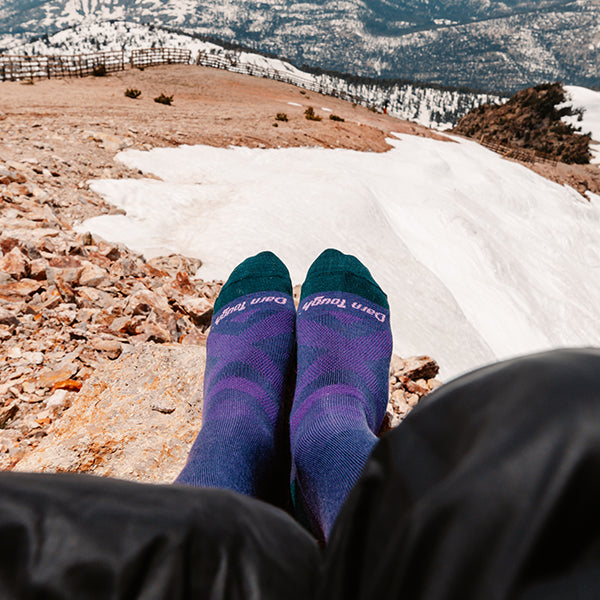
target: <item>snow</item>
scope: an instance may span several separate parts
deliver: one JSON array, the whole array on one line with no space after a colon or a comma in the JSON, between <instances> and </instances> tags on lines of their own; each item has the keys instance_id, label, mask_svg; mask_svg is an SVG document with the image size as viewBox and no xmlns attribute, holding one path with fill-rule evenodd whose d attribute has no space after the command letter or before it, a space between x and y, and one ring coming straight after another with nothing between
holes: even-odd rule
<instances>
[{"instance_id":1,"label":"snow","mask_svg":"<svg viewBox=\"0 0 600 600\"><path fill-rule=\"evenodd\" d=\"M583 117L582 121L577 121L577 117L568 117L564 119L567 120L577 127L581 125L583 133L591 132L593 140L600 142L600 92L592 90L587 88L575 86L565 86L565 89L570 97L574 108L584 107Z\"/></svg>"},{"instance_id":2,"label":"snow","mask_svg":"<svg viewBox=\"0 0 600 600\"><path fill-rule=\"evenodd\" d=\"M110 240L121 241L148 256L178 252L204 260L197 276L207 280L225 279L239 261L264 249L272 249L288 265L294 282L301 283L312 260L327 246L357 255L370 269L390 299L395 350L399 355L430 354L440 362L444 379L497 359L554 347L597 344L600 337L600 241L600 199L594 196L589 203L571 189L544 179L523 166L505 160L469 140L440 141L398 134L388 153L364 153L340 149L305 148L279 149L217 148L202 146L124 152L117 156L126 166L159 176L161 180L95 180L90 186L128 214L97 217L78 226Z\"/></svg>"},{"instance_id":3,"label":"snow","mask_svg":"<svg viewBox=\"0 0 600 600\"><path fill-rule=\"evenodd\" d=\"M582 133L591 133L592 139L598 144L592 144L593 163L600 164L600 92L582 87L574 86L565 86L565 89L570 97L574 108L582 107L584 110L582 121L578 121L576 117L565 117L564 120L576 127L582 126Z\"/></svg>"}]
</instances>

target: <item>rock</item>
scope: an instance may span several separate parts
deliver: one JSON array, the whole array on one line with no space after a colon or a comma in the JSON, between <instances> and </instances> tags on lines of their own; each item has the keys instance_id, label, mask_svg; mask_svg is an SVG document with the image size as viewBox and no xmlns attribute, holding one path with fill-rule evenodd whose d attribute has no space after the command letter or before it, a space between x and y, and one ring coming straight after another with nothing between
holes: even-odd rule
<instances>
[{"instance_id":1,"label":"rock","mask_svg":"<svg viewBox=\"0 0 600 600\"><path fill-rule=\"evenodd\" d=\"M0 286L3 286L11 282L15 281L10 274L0 271Z\"/></svg>"},{"instance_id":2,"label":"rock","mask_svg":"<svg viewBox=\"0 0 600 600\"><path fill-rule=\"evenodd\" d=\"M180 337L179 342L184 345L205 345L207 338L207 334L196 330L194 330L189 333L185 334Z\"/></svg>"},{"instance_id":3,"label":"rock","mask_svg":"<svg viewBox=\"0 0 600 600\"><path fill-rule=\"evenodd\" d=\"M174 276L178 272L185 273L192 278L202 265L202 260L191 258L176 254L172 255L153 258L148 261L149 265L159 270L164 271Z\"/></svg>"},{"instance_id":4,"label":"rock","mask_svg":"<svg viewBox=\"0 0 600 600\"><path fill-rule=\"evenodd\" d=\"M64 389L57 389L52 395L47 398L45 402L46 408L56 410L66 408L68 404L67 395L68 397L68 391Z\"/></svg>"},{"instance_id":5,"label":"rock","mask_svg":"<svg viewBox=\"0 0 600 600\"><path fill-rule=\"evenodd\" d=\"M52 387L52 391L59 390L63 390L79 392L84 384L80 381L69 379L70 380L59 381L55 383Z\"/></svg>"},{"instance_id":6,"label":"rock","mask_svg":"<svg viewBox=\"0 0 600 600\"><path fill-rule=\"evenodd\" d=\"M432 379L428 380L427 384L430 390L432 391L437 388L442 386L443 384L442 382L436 379Z\"/></svg>"},{"instance_id":7,"label":"rock","mask_svg":"<svg viewBox=\"0 0 600 600\"><path fill-rule=\"evenodd\" d=\"M42 286L41 282L30 279L20 279L22 280L12 283L8 283L0 286L0 297L9 300L18 300L32 295L39 290Z\"/></svg>"},{"instance_id":8,"label":"rock","mask_svg":"<svg viewBox=\"0 0 600 600\"><path fill-rule=\"evenodd\" d=\"M142 331L142 326L144 319L142 316L135 317L124 316L114 319L110 325L110 329L116 333L119 333L123 335L133 335L131 336L139 335Z\"/></svg>"},{"instance_id":9,"label":"rock","mask_svg":"<svg viewBox=\"0 0 600 600\"><path fill-rule=\"evenodd\" d=\"M19 239L12 237L8 237L0 239L0 248L3 254L7 254L14 248L19 246Z\"/></svg>"},{"instance_id":10,"label":"rock","mask_svg":"<svg viewBox=\"0 0 600 600\"><path fill-rule=\"evenodd\" d=\"M110 340L99 338L92 338L89 343L92 348L98 351L105 353L109 359L113 360L119 357L122 351L123 347L121 343L116 340Z\"/></svg>"},{"instance_id":11,"label":"rock","mask_svg":"<svg viewBox=\"0 0 600 600\"><path fill-rule=\"evenodd\" d=\"M411 357L407 359L402 359L398 357L393 357L392 362L392 366L393 372L396 377L400 375L412 380L425 379L430 379L435 377L439 371L439 366L435 360L428 356L419 356L417 357Z\"/></svg>"},{"instance_id":12,"label":"rock","mask_svg":"<svg viewBox=\"0 0 600 600\"><path fill-rule=\"evenodd\" d=\"M4 308L0 307L0 325L5 325L10 327L14 327L19 326L20 322L16 315Z\"/></svg>"},{"instance_id":13,"label":"rock","mask_svg":"<svg viewBox=\"0 0 600 600\"><path fill-rule=\"evenodd\" d=\"M177 301L177 306L181 308L183 312L191 318L196 326L206 326L210 325L213 313L213 304L205 298L189 297L183 297Z\"/></svg>"},{"instance_id":14,"label":"rock","mask_svg":"<svg viewBox=\"0 0 600 600\"><path fill-rule=\"evenodd\" d=\"M4 255L0 260L0 271L7 273L15 279L20 280L28 275L30 262L29 258L21 251L19 247L14 247L11 251Z\"/></svg>"},{"instance_id":15,"label":"rock","mask_svg":"<svg viewBox=\"0 0 600 600\"><path fill-rule=\"evenodd\" d=\"M144 341L153 341L157 343L164 343L172 341L170 331L164 327L155 323L145 322L142 327L142 331L144 336Z\"/></svg>"},{"instance_id":16,"label":"rock","mask_svg":"<svg viewBox=\"0 0 600 600\"><path fill-rule=\"evenodd\" d=\"M0 429L3 429L10 420L14 418L17 413L19 409L18 404L14 404L4 410L0 411Z\"/></svg>"},{"instance_id":17,"label":"rock","mask_svg":"<svg viewBox=\"0 0 600 600\"><path fill-rule=\"evenodd\" d=\"M38 387L44 388L65 389L64 387L55 387L66 381L71 381L71 378L77 374L79 368L77 364L73 361L64 363L53 369L48 369L39 374L35 380L34 380Z\"/></svg>"},{"instance_id":18,"label":"rock","mask_svg":"<svg viewBox=\"0 0 600 600\"><path fill-rule=\"evenodd\" d=\"M415 393L411 393L413 394L408 394L405 398L406 403L412 408L414 408L418 403L420 399L419 395Z\"/></svg>"},{"instance_id":19,"label":"rock","mask_svg":"<svg viewBox=\"0 0 600 600\"><path fill-rule=\"evenodd\" d=\"M124 310L125 314L138 315L148 314L153 310L160 316L165 316L172 313L171 307L166 299L158 294L147 289L143 289L132 294L128 300Z\"/></svg>"},{"instance_id":20,"label":"rock","mask_svg":"<svg viewBox=\"0 0 600 600\"><path fill-rule=\"evenodd\" d=\"M76 237L76 241L83 246L90 246L94 243L92 235L90 232L85 232L80 234Z\"/></svg>"},{"instance_id":21,"label":"rock","mask_svg":"<svg viewBox=\"0 0 600 600\"><path fill-rule=\"evenodd\" d=\"M172 403L162 400L164 399L160 399L155 402L151 404L150 409L165 414L171 414L176 410L176 406Z\"/></svg>"},{"instance_id":22,"label":"rock","mask_svg":"<svg viewBox=\"0 0 600 600\"><path fill-rule=\"evenodd\" d=\"M103 256L111 261L115 261L120 258L121 254L119 248L113 245L107 243L103 241L99 241L97 245L99 253Z\"/></svg>"},{"instance_id":23,"label":"rock","mask_svg":"<svg viewBox=\"0 0 600 600\"><path fill-rule=\"evenodd\" d=\"M46 270L49 265L46 259L40 258L39 259L35 259L30 262L30 278L35 280L42 281L46 279Z\"/></svg>"},{"instance_id":24,"label":"rock","mask_svg":"<svg viewBox=\"0 0 600 600\"><path fill-rule=\"evenodd\" d=\"M392 354L390 365L390 375L394 377L396 373L400 373L404 368L404 363L405 365L404 359L395 354Z\"/></svg>"},{"instance_id":25,"label":"rock","mask_svg":"<svg viewBox=\"0 0 600 600\"><path fill-rule=\"evenodd\" d=\"M83 266L78 279L80 285L94 287L100 286L108 281L108 272L104 269L88 261L84 261Z\"/></svg>"},{"instance_id":26,"label":"rock","mask_svg":"<svg viewBox=\"0 0 600 600\"><path fill-rule=\"evenodd\" d=\"M51 258L46 269L46 279L51 283L58 281L60 281L68 284L77 282L83 269L81 261L76 257L66 255L68 256L59 256Z\"/></svg>"},{"instance_id":27,"label":"rock","mask_svg":"<svg viewBox=\"0 0 600 600\"><path fill-rule=\"evenodd\" d=\"M26 182L25 176L21 173L15 172L4 168L0 168L0 184L7 185L11 183L17 183L21 184Z\"/></svg>"},{"instance_id":28,"label":"rock","mask_svg":"<svg viewBox=\"0 0 600 600\"><path fill-rule=\"evenodd\" d=\"M41 365L44 361L44 356L42 352L25 352L22 354L22 358L32 365Z\"/></svg>"},{"instance_id":29,"label":"rock","mask_svg":"<svg viewBox=\"0 0 600 600\"><path fill-rule=\"evenodd\" d=\"M425 395L429 392L429 388L425 386L420 385L414 381L408 380L405 385L405 388L410 392L419 396L419 397Z\"/></svg>"},{"instance_id":30,"label":"rock","mask_svg":"<svg viewBox=\"0 0 600 600\"><path fill-rule=\"evenodd\" d=\"M200 427L202 384L206 356L204 348L167 345L141 344L129 347L116 361L105 364L90 377L67 411L54 424L54 429L37 446L25 453L14 469L18 471L57 472L71 471L86 472L144 482L171 483L183 467L192 443ZM166 413L156 408L168 409Z\"/></svg>"}]
</instances>

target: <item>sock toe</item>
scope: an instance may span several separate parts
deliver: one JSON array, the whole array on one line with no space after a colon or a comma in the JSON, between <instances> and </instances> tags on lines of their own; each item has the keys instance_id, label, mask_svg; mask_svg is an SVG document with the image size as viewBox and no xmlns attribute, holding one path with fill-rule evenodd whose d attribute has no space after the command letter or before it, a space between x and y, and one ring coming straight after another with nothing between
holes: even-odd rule
<instances>
[{"instance_id":1,"label":"sock toe","mask_svg":"<svg viewBox=\"0 0 600 600\"><path fill-rule=\"evenodd\" d=\"M284 263L273 253L269 251L265 251L245 260L235 268L221 290L214 306L214 313L218 312L221 308L236 299L247 294L264 291L276 291L292 295L292 286L288 270Z\"/></svg>"},{"instance_id":2,"label":"sock toe","mask_svg":"<svg viewBox=\"0 0 600 600\"><path fill-rule=\"evenodd\" d=\"M318 292L339 291L355 294L373 302L384 308L389 309L387 297L375 281L370 272L355 256L345 254L335 249L330 248L322 252L313 263L309 269L301 291L301 299Z\"/></svg>"}]
</instances>

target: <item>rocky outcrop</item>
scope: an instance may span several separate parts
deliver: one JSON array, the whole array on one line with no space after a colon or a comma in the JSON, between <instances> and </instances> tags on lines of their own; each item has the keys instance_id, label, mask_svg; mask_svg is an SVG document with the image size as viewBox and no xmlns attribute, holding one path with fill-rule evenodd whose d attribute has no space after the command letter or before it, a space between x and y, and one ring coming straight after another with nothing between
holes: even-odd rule
<instances>
[{"instance_id":1,"label":"rocky outcrop","mask_svg":"<svg viewBox=\"0 0 600 600\"><path fill-rule=\"evenodd\" d=\"M591 154L589 149L590 135L576 131L572 126L562 121L562 117L576 114L571 106L566 103L567 97L561 83L540 85L520 91L502 105L483 105L471 111L461 119L453 131L460 134L490 143L494 143L517 149L527 149L540 153L546 157L569 164L586 164L590 162Z\"/></svg>"},{"instance_id":2,"label":"rocky outcrop","mask_svg":"<svg viewBox=\"0 0 600 600\"><path fill-rule=\"evenodd\" d=\"M435 378L440 370L437 362L429 356L402 358L393 354L390 367L390 396L385 419L381 429L381 434L399 425L422 398L443 384Z\"/></svg>"},{"instance_id":3,"label":"rocky outcrop","mask_svg":"<svg viewBox=\"0 0 600 600\"><path fill-rule=\"evenodd\" d=\"M152 342L195 345L204 343L220 283L207 283L193 278L201 261L176 255L147 261L124 246L107 243L88 234L76 234L64 220L70 206L63 204L61 213L30 181L33 176L26 166L13 163L5 168L0 165L4 183L0 185L0 468L10 468L50 433L54 424L80 391L88 378L106 363L116 359L129 344Z\"/></svg>"},{"instance_id":4,"label":"rocky outcrop","mask_svg":"<svg viewBox=\"0 0 600 600\"><path fill-rule=\"evenodd\" d=\"M188 451L201 425L202 389L206 352L203 346L164 345L142 343L135 345L126 345L120 357L112 363L105 364L88 379L80 392L72 396L72 404L39 445L24 456L14 468L19 471L52 472L84 472L138 481L157 483L171 483L185 463Z\"/></svg>"},{"instance_id":5,"label":"rocky outcrop","mask_svg":"<svg viewBox=\"0 0 600 600\"><path fill-rule=\"evenodd\" d=\"M82 472L152 483L167 483L173 481L183 466L192 443L201 426L202 404L202 386L206 357L205 346L142 343L135 345L126 344L118 360L102 364L87 380L79 393L70 395L70 408L65 411L67 391L59 390L45 401L46 413L63 412L62 417L53 422L43 440L20 459L13 470L43 472ZM391 366L390 387L391 394L383 432L398 425L419 401L424 396L441 384L434 378L438 370L437 362L426 356L403 359L394 355Z\"/></svg>"}]
</instances>

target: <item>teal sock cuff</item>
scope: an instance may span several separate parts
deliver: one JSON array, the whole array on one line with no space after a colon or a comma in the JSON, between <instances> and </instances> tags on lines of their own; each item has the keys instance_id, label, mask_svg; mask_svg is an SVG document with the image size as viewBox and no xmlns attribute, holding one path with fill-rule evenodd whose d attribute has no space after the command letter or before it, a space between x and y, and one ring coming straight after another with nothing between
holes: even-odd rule
<instances>
[{"instance_id":1,"label":"teal sock cuff","mask_svg":"<svg viewBox=\"0 0 600 600\"><path fill-rule=\"evenodd\" d=\"M292 295L293 291L289 273L284 263L272 252L265 251L247 259L235 268L222 288L214 306L215 315L221 308L240 297L249 294L264 291L276 291Z\"/></svg>"},{"instance_id":2,"label":"teal sock cuff","mask_svg":"<svg viewBox=\"0 0 600 600\"><path fill-rule=\"evenodd\" d=\"M327 249L314 261L309 270L301 290L301 300L310 295L316 293L330 291L339 291L355 294L373 302L384 308L389 309L387 296L375 281L370 272L357 258L351 255L346 255L334 249Z\"/></svg>"}]
</instances>

